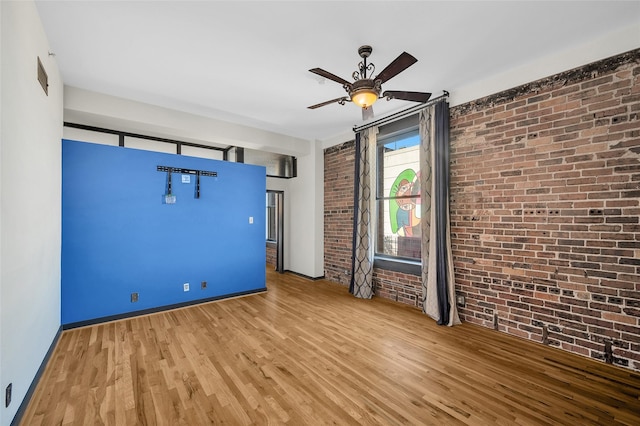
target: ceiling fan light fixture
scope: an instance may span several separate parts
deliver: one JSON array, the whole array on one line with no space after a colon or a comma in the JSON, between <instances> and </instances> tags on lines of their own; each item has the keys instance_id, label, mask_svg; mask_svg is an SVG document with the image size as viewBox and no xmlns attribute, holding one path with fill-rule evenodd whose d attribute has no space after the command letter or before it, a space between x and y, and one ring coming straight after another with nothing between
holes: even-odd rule
<instances>
[{"instance_id":1,"label":"ceiling fan light fixture","mask_svg":"<svg viewBox=\"0 0 640 426\"><path fill-rule=\"evenodd\" d=\"M354 82L351 87L349 93L352 102L362 108L367 108L373 105L379 97L380 91L380 86L370 79L361 79Z\"/></svg>"},{"instance_id":2,"label":"ceiling fan light fixture","mask_svg":"<svg viewBox=\"0 0 640 426\"><path fill-rule=\"evenodd\" d=\"M352 102L363 108L367 108L374 104L379 97L378 93L371 89L364 88L353 92L350 94Z\"/></svg>"}]
</instances>

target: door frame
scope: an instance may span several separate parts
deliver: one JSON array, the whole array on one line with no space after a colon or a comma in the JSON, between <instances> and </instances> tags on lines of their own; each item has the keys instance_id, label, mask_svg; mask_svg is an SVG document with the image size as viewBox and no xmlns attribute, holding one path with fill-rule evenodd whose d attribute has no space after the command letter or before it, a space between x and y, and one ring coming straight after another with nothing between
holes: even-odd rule
<instances>
[{"instance_id":1,"label":"door frame","mask_svg":"<svg viewBox=\"0 0 640 426\"><path fill-rule=\"evenodd\" d=\"M275 194L276 224L276 271L280 273L285 273L284 264L284 191L280 190L268 190L265 192Z\"/></svg>"}]
</instances>

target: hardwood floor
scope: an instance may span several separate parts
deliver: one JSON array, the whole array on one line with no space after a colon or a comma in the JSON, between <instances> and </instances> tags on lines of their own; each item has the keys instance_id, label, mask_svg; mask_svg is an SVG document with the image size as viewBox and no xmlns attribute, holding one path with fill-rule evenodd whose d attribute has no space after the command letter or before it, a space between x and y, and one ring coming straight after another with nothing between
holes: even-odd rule
<instances>
[{"instance_id":1,"label":"hardwood floor","mask_svg":"<svg viewBox=\"0 0 640 426\"><path fill-rule=\"evenodd\" d=\"M268 292L62 332L63 333L22 421L21 425L121 425L290 424L533 425L541 424L566 425L640 425L640 374L468 324L451 328L439 326L414 308L379 299L361 301L350 296L344 287L323 281L309 281L294 275L279 275L268 270Z\"/></svg>"}]
</instances>

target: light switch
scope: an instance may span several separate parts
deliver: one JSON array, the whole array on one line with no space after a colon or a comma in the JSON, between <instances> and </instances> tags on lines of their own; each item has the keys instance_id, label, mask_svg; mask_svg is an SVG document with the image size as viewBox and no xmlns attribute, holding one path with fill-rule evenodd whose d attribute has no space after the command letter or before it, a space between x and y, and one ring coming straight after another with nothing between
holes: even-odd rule
<instances>
[{"instance_id":1,"label":"light switch","mask_svg":"<svg viewBox=\"0 0 640 426\"><path fill-rule=\"evenodd\" d=\"M183 183L188 183L186 184L190 183L190 175L187 175L183 174L182 176L181 174L182 182Z\"/></svg>"},{"instance_id":2,"label":"light switch","mask_svg":"<svg viewBox=\"0 0 640 426\"><path fill-rule=\"evenodd\" d=\"M254 221L252 216L250 216L249 219L249 224L253 224Z\"/></svg>"}]
</instances>

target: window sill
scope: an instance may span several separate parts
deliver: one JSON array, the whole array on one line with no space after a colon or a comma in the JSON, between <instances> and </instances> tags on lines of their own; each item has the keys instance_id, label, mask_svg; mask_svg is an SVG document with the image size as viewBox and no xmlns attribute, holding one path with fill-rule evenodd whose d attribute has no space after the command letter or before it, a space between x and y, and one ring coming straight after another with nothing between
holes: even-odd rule
<instances>
[{"instance_id":1,"label":"window sill","mask_svg":"<svg viewBox=\"0 0 640 426\"><path fill-rule=\"evenodd\" d=\"M422 272L421 262L406 260L383 257L379 257L375 256L374 259L374 268L378 268L391 271L420 276Z\"/></svg>"}]
</instances>

